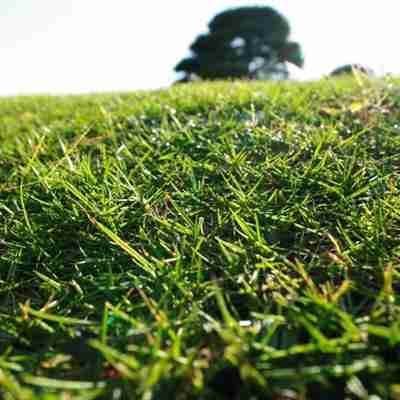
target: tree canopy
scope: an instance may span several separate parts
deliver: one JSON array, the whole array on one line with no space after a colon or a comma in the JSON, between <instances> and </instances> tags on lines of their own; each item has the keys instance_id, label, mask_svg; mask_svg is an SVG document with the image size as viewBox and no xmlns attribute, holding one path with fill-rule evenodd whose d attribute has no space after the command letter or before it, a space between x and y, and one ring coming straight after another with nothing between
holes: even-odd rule
<instances>
[{"instance_id":1,"label":"tree canopy","mask_svg":"<svg viewBox=\"0 0 400 400\"><path fill-rule=\"evenodd\" d=\"M183 82L198 78L211 80L215 79L236 78L261 79L286 79L289 75L285 62L289 62L301 68L304 62L301 47L298 43L289 41L290 27L286 18L271 7L256 7L241 7L227 10L217 15L209 22L209 33L199 35L190 47L193 56L183 59L175 67L175 71L184 73Z\"/></svg>"},{"instance_id":2,"label":"tree canopy","mask_svg":"<svg viewBox=\"0 0 400 400\"><path fill-rule=\"evenodd\" d=\"M334 69L330 74L330 76L335 76L344 75L348 74L361 73L365 74L369 76L373 76L374 75L374 71L370 68L366 66L359 64L347 64Z\"/></svg>"}]
</instances>

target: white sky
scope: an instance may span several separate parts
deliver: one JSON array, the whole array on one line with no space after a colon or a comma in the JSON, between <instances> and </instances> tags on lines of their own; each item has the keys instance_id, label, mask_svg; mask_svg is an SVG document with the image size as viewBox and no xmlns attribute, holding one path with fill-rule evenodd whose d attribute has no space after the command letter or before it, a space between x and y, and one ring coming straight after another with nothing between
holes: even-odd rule
<instances>
[{"instance_id":1,"label":"white sky","mask_svg":"<svg viewBox=\"0 0 400 400\"><path fill-rule=\"evenodd\" d=\"M175 64L188 54L190 45L197 35L207 31L207 24L215 14L229 7L260 4L274 7L288 18L292 28L292 39L301 42L306 58L305 69L298 75L302 77L318 77L343 64L357 62L370 66L377 72L400 73L400 58L398 49L400 4L399 0L278 0L274 1L206 0L146 0L0 0L0 95L36 93L73 93L146 89L165 87L172 83L176 77L173 71Z\"/></svg>"}]
</instances>

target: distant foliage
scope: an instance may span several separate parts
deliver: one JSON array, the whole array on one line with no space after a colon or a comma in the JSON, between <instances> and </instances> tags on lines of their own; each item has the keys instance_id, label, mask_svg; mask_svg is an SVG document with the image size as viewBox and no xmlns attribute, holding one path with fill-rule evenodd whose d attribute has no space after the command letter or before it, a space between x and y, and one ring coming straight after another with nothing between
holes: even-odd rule
<instances>
[{"instance_id":1,"label":"distant foliage","mask_svg":"<svg viewBox=\"0 0 400 400\"><path fill-rule=\"evenodd\" d=\"M214 17L209 24L209 32L198 36L191 46L192 56L183 59L175 66L175 71L184 73L183 78L178 82L186 82L198 79L205 79L210 80L232 78L263 79L286 79L290 76L285 62L289 62L299 67L303 66L304 61L301 47L298 43L289 41L290 27L286 18L271 7L240 7L222 12Z\"/></svg>"},{"instance_id":2,"label":"distant foliage","mask_svg":"<svg viewBox=\"0 0 400 400\"><path fill-rule=\"evenodd\" d=\"M330 74L330 76L337 76L344 75L348 74L361 73L365 74L369 76L373 76L374 75L374 71L370 68L366 66L364 66L360 64L346 64L348 65L341 66L333 70Z\"/></svg>"}]
</instances>

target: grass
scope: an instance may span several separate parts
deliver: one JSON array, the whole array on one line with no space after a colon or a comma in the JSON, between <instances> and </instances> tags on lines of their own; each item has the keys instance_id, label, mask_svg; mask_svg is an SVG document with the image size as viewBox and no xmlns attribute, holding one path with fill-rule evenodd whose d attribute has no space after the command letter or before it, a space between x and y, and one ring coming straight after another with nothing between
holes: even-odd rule
<instances>
[{"instance_id":1,"label":"grass","mask_svg":"<svg viewBox=\"0 0 400 400\"><path fill-rule=\"evenodd\" d=\"M400 399L400 195L400 125L400 95L397 82L342 80L307 83L209 83L181 85L165 91L89 96L3 98L0 102L0 395L5 399L281 399Z\"/></svg>"}]
</instances>

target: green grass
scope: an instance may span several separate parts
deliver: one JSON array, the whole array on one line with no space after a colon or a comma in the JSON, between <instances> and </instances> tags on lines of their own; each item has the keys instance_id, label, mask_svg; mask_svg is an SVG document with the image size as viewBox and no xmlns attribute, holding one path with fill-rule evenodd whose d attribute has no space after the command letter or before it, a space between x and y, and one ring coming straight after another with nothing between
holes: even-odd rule
<instances>
[{"instance_id":1,"label":"green grass","mask_svg":"<svg viewBox=\"0 0 400 400\"><path fill-rule=\"evenodd\" d=\"M400 94L397 81L324 80L316 83L241 83L187 84L164 91L94 96L4 98L0 100L0 395L5 399L321 399L400 399L400 154Z\"/></svg>"}]
</instances>

